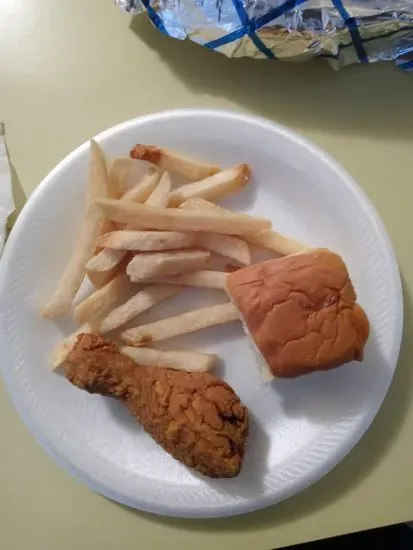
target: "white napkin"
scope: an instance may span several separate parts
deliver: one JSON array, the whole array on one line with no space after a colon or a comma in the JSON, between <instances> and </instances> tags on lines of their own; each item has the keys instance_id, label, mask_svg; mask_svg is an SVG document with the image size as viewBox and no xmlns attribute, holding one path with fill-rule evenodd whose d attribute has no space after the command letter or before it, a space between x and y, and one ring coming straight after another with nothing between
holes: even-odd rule
<instances>
[{"instance_id":1,"label":"white napkin","mask_svg":"<svg viewBox=\"0 0 413 550\"><path fill-rule=\"evenodd\" d=\"M4 126L0 121L0 255L3 249L6 233L7 220L9 216L14 210L15 207L12 192L12 183L10 167L4 138Z\"/></svg>"}]
</instances>

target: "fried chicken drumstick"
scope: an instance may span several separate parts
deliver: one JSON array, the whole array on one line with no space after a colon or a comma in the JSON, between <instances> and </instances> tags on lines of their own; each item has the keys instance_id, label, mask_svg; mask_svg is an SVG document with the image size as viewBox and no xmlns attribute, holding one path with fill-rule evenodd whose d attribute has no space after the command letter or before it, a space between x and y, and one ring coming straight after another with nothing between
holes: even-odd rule
<instances>
[{"instance_id":1,"label":"fried chicken drumstick","mask_svg":"<svg viewBox=\"0 0 413 550\"><path fill-rule=\"evenodd\" d=\"M234 477L239 474L242 464L248 428L248 411L233 390L227 383L208 373L190 373L154 367L141 367L119 352L116 345L98 334L80 334L67 360L66 377L74 385L89 392L115 397L124 403L150 436L177 460L209 477Z\"/></svg>"}]
</instances>

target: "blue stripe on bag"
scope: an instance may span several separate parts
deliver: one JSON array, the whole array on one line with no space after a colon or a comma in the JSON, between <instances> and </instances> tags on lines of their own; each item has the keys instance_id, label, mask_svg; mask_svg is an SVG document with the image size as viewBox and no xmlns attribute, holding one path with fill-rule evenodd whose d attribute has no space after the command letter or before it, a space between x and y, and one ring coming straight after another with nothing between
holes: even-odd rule
<instances>
[{"instance_id":1,"label":"blue stripe on bag","mask_svg":"<svg viewBox=\"0 0 413 550\"><path fill-rule=\"evenodd\" d=\"M281 5L271 10L266 14L254 20L250 20L250 29L254 31L258 30L268 23L280 17L289 11L306 2L308 0L288 0ZM249 29L241 26L239 29L212 41L206 43L204 46L210 49L215 49L239 39L246 35Z\"/></svg>"},{"instance_id":2,"label":"blue stripe on bag","mask_svg":"<svg viewBox=\"0 0 413 550\"><path fill-rule=\"evenodd\" d=\"M398 62L396 60L397 67L407 71L413 71L413 60L408 61Z\"/></svg>"},{"instance_id":3,"label":"blue stripe on bag","mask_svg":"<svg viewBox=\"0 0 413 550\"><path fill-rule=\"evenodd\" d=\"M152 22L158 30L169 36L169 34L167 31L161 18L152 7L149 0L141 0Z\"/></svg>"},{"instance_id":4,"label":"blue stripe on bag","mask_svg":"<svg viewBox=\"0 0 413 550\"><path fill-rule=\"evenodd\" d=\"M358 56L360 62L368 63L368 57L362 41L361 37L356 21L354 17L350 16L343 4L342 0L332 0L332 3L339 13L344 22L348 28L350 34L353 42L354 47Z\"/></svg>"},{"instance_id":5,"label":"blue stripe on bag","mask_svg":"<svg viewBox=\"0 0 413 550\"><path fill-rule=\"evenodd\" d=\"M255 32L251 25L251 20L250 20L242 2L242 0L231 0L237 12L242 24L251 40L260 52L261 51L268 59L277 59L273 53L262 41Z\"/></svg>"}]
</instances>

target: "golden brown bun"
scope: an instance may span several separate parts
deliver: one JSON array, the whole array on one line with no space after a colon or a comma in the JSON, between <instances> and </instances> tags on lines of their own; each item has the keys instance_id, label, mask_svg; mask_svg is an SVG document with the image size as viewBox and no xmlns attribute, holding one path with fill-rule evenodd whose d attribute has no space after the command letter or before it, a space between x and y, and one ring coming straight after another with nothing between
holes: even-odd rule
<instances>
[{"instance_id":1,"label":"golden brown bun","mask_svg":"<svg viewBox=\"0 0 413 550\"><path fill-rule=\"evenodd\" d=\"M319 370L328 370L353 360L362 361L363 349L369 335L369 321L364 311L356 302L356 295L345 264L340 256L325 249L316 249L306 252L268 261L241 269L227 276L227 291L243 317L244 323L273 376L289 378Z\"/></svg>"}]
</instances>

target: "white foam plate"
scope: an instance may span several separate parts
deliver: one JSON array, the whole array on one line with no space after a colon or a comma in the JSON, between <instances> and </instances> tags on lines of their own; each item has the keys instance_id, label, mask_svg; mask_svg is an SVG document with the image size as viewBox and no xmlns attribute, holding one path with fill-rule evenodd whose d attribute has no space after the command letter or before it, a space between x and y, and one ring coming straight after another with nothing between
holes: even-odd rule
<instances>
[{"instance_id":1,"label":"white foam plate","mask_svg":"<svg viewBox=\"0 0 413 550\"><path fill-rule=\"evenodd\" d=\"M45 178L28 202L11 234L1 264L0 326L2 342L0 356L4 378L14 403L30 430L55 460L92 489L127 505L159 514L190 517L213 517L240 514L273 504L297 493L327 473L356 444L376 414L386 394L396 366L402 331L402 292L396 260L383 224L366 196L346 172L324 152L288 130L266 120L223 111L181 110L143 116L110 129L96 137L109 155L125 155L136 142L160 144L228 166L245 161L252 166L254 177L249 189L226 203L234 208L271 219L276 229L310 245L325 246L341 254L347 264L361 303L369 315L372 329L363 364L350 364L332 372L264 385L260 379L254 355L239 326L225 326L194 334L170 344L215 351L224 359L220 373L234 388L251 411L252 422L243 471L236 479L210 480L193 473L164 452L142 429L120 403L79 390L48 368L48 356L54 345L76 327L69 321L54 323L41 318L38 311L48 298L74 243L77 223L81 218L89 146L85 143L68 156ZM179 297L157 308L148 318L164 316L207 303L226 300L219 292L190 292L185 300Z\"/></svg>"}]
</instances>

